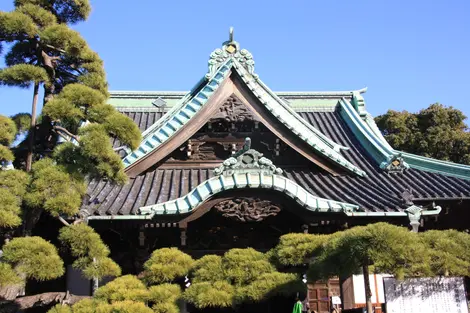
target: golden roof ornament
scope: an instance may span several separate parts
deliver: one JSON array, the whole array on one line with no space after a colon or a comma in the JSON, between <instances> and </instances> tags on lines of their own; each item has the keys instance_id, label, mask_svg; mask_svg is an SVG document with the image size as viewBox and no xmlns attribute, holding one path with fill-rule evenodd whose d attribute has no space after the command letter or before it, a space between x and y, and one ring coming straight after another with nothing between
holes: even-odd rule
<instances>
[{"instance_id":1,"label":"golden roof ornament","mask_svg":"<svg viewBox=\"0 0 470 313\"><path fill-rule=\"evenodd\" d=\"M229 33L229 39L223 43L222 48L218 48L213 51L210 56L208 63L209 70L205 77L208 79L214 75L221 65L231 58L237 61L251 74L256 77L257 77L254 73L254 62L252 54L248 50L244 49L240 50L239 43L234 40L234 28L230 26Z\"/></svg>"}]
</instances>

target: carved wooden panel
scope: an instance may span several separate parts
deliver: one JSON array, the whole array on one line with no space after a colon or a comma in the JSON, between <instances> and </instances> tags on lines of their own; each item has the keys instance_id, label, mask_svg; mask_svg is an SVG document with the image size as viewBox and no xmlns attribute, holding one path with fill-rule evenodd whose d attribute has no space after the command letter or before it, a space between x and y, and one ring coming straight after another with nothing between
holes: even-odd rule
<instances>
[{"instance_id":1,"label":"carved wooden panel","mask_svg":"<svg viewBox=\"0 0 470 313\"><path fill-rule=\"evenodd\" d=\"M250 110L238 99L233 95L232 95L220 106L217 112L211 119L212 122L219 120L224 120L228 122L243 122L249 120L255 120L255 119Z\"/></svg>"},{"instance_id":2,"label":"carved wooden panel","mask_svg":"<svg viewBox=\"0 0 470 313\"><path fill-rule=\"evenodd\" d=\"M246 222L258 222L263 220L270 216L276 216L281 210L279 205L275 204L268 200L262 200L258 198L240 197L227 200L220 202L213 207L222 214L222 216L234 219L239 221Z\"/></svg>"},{"instance_id":3,"label":"carved wooden panel","mask_svg":"<svg viewBox=\"0 0 470 313\"><path fill-rule=\"evenodd\" d=\"M252 146L266 157L270 159L281 168L287 166L308 166L312 163L284 143L272 133L268 132L261 133L257 132L245 133L219 133L206 131L208 132L199 132L178 149L172 152L166 162L205 161L224 161L238 151L243 147L245 137L250 137L252 140ZM245 124L248 122L238 123Z\"/></svg>"}]
</instances>

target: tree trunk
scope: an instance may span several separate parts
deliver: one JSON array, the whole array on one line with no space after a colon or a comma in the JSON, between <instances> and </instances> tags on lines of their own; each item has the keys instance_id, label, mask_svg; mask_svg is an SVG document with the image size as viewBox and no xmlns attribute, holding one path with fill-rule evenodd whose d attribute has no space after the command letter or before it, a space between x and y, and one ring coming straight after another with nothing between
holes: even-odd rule
<instances>
[{"instance_id":1,"label":"tree trunk","mask_svg":"<svg viewBox=\"0 0 470 313\"><path fill-rule=\"evenodd\" d=\"M365 289L366 305L367 313L373 313L373 309L371 299L372 295L370 286L369 271L368 264L366 261L366 265L363 265L363 269L364 283Z\"/></svg>"},{"instance_id":2,"label":"tree trunk","mask_svg":"<svg viewBox=\"0 0 470 313\"><path fill-rule=\"evenodd\" d=\"M29 136L28 149L26 161L26 171L29 172L31 171L33 155L33 151L35 139L36 116L37 103L38 99L39 87L39 82L35 82L34 87L33 98L32 107L31 118L31 122Z\"/></svg>"},{"instance_id":3,"label":"tree trunk","mask_svg":"<svg viewBox=\"0 0 470 313\"><path fill-rule=\"evenodd\" d=\"M4 313L15 312L20 312L23 310L36 307L43 307L50 306L55 304L72 305L77 302L81 300L90 297L88 296L78 296L70 294L67 292L49 292L47 293L39 294L30 296L20 297L8 302L4 301L0 301L0 312L6 312Z\"/></svg>"},{"instance_id":4,"label":"tree trunk","mask_svg":"<svg viewBox=\"0 0 470 313\"><path fill-rule=\"evenodd\" d=\"M93 277L92 280L92 295L94 295L96 291L99 287L99 278L95 277ZM93 258L93 263L96 264L96 258Z\"/></svg>"}]
</instances>

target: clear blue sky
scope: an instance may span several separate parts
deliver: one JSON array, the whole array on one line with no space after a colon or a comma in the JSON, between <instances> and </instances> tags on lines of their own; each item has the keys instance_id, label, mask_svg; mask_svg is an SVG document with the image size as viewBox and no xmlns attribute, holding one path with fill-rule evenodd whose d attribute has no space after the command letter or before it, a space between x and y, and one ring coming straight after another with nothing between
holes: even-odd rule
<instances>
[{"instance_id":1,"label":"clear blue sky","mask_svg":"<svg viewBox=\"0 0 470 313\"><path fill-rule=\"evenodd\" d=\"M470 89L470 0L426 1L345 0L341 1L296 0L286 1L177 1L157 1L153 0L125 1L92 0L93 11L89 21L74 26L100 55L104 61L111 90L189 90L206 72L209 53L227 39L229 26L234 26L236 40L253 54L256 64L255 70L274 91L302 91L347 90L370 87L365 96L367 108L373 115L384 113L388 109L416 111L436 102L457 107L470 116L470 101L467 93ZM9 115L17 112L30 110L31 91L0 87L0 113ZM0 10L11 10L13 0L1 0Z\"/></svg>"}]
</instances>

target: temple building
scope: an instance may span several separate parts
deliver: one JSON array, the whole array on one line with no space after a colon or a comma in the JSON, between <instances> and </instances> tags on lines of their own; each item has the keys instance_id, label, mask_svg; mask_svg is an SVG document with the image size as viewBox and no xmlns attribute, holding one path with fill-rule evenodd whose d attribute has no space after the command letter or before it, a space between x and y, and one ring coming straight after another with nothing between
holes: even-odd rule
<instances>
[{"instance_id":1,"label":"temple building","mask_svg":"<svg viewBox=\"0 0 470 313\"><path fill-rule=\"evenodd\" d=\"M463 230L468 228L470 199L470 166L441 161L394 150L386 141L366 108L364 97L366 89L344 91L306 92L274 92L256 74L254 58L249 51L242 49L231 33L230 38L210 54L208 70L189 92L154 91L150 92L113 91L109 102L121 112L133 119L142 131L143 139L137 150L131 151L117 141L112 144L120 153L129 181L125 186L118 186L104 180L89 181L88 196L79 213L93 227L98 230L111 249L113 258L123 267L123 272L138 272L139 267L152 251L162 247L175 246L196 257L211 253L222 253L231 248L251 247L265 252L275 245L281 235L292 232L330 233L353 226L382 221L409 227L413 231L452 228Z\"/></svg>"}]
</instances>

